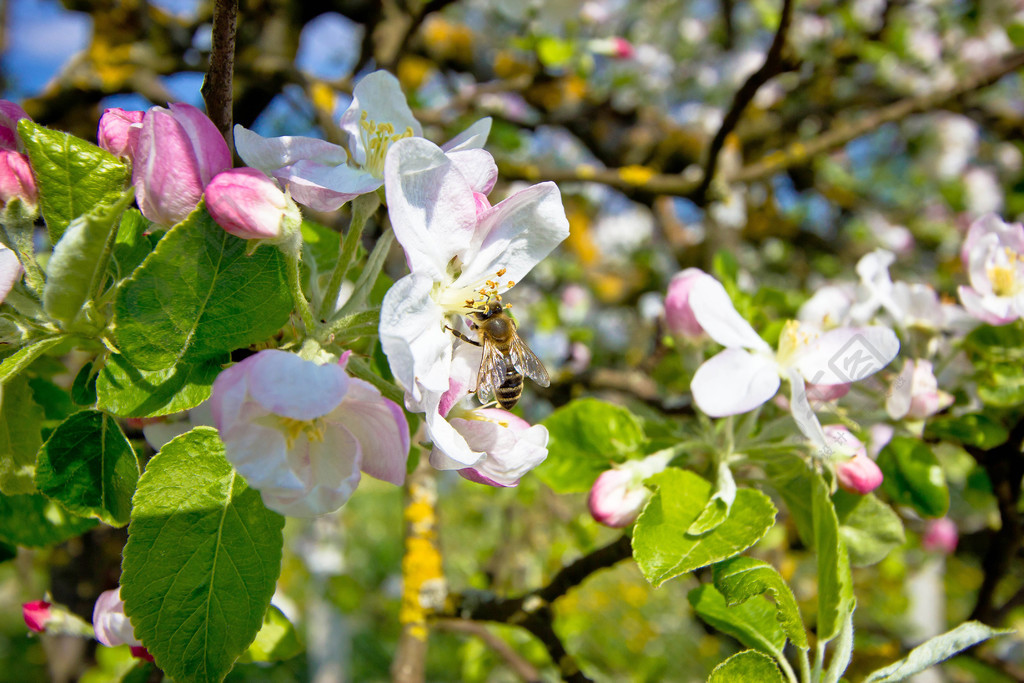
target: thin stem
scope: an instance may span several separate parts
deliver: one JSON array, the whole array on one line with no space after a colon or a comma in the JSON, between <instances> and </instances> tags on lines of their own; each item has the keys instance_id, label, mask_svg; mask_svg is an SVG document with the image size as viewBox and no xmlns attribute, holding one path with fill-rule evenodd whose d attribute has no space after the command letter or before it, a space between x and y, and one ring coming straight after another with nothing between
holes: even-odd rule
<instances>
[{"instance_id":1,"label":"thin stem","mask_svg":"<svg viewBox=\"0 0 1024 683\"><path fill-rule=\"evenodd\" d=\"M375 212L380 205L380 199L374 191L356 198L351 204L352 215L348 231L340 245L340 252L338 261L332 273L319 308L319 318L324 319L335 310L337 301L344 278L350 268L359 245L366 222Z\"/></svg>"},{"instance_id":2,"label":"thin stem","mask_svg":"<svg viewBox=\"0 0 1024 683\"><path fill-rule=\"evenodd\" d=\"M311 334L315 329L315 321L307 299L302 290L301 281L299 252L297 248L293 250L283 250L288 264L288 278L293 300L305 327L306 335Z\"/></svg>"},{"instance_id":3,"label":"thin stem","mask_svg":"<svg viewBox=\"0 0 1024 683\"><path fill-rule=\"evenodd\" d=\"M792 683L797 683L798 680L792 667L784 655L780 652L776 658L776 660L779 664L787 678Z\"/></svg>"},{"instance_id":4,"label":"thin stem","mask_svg":"<svg viewBox=\"0 0 1024 683\"><path fill-rule=\"evenodd\" d=\"M801 681L804 683L811 683L811 674L809 658L807 651L803 649L799 649L799 662L801 674Z\"/></svg>"},{"instance_id":5,"label":"thin stem","mask_svg":"<svg viewBox=\"0 0 1024 683\"><path fill-rule=\"evenodd\" d=\"M814 665L811 677L811 682L816 683L820 681L823 669L826 645L826 643L820 640L818 640L815 645L815 658Z\"/></svg>"}]
</instances>

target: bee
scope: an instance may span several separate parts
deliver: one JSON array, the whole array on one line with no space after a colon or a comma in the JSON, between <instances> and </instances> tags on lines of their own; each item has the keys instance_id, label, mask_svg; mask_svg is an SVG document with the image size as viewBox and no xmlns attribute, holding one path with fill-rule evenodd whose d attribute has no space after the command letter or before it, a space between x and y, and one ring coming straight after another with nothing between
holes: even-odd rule
<instances>
[{"instance_id":1,"label":"bee","mask_svg":"<svg viewBox=\"0 0 1024 683\"><path fill-rule=\"evenodd\" d=\"M483 309L469 314L474 320L480 341L473 340L452 329L454 334L464 341L482 347L482 357L477 376L477 395L482 403L486 403L492 394L502 408L509 410L516 405L522 395L524 375L529 377L540 386L547 387L550 383L550 378L543 364L516 332L516 324L498 300L489 300Z\"/></svg>"}]
</instances>

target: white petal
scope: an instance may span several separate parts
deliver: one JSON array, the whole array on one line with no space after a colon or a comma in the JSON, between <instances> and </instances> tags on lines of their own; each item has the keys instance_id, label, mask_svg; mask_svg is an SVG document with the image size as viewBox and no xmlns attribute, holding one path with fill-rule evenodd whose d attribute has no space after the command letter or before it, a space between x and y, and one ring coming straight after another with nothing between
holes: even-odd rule
<instances>
[{"instance_id":1,"label":"white petal","mask_svg":"<svg viewBox=\"0 0 1024 683\"><path fill-rule=\"evenodd\" d=\"M446 278L446 270L452 258L463 254L472 241L477 222L476 205L471 185L437 146L423 138L407 138L392 144L385 161L385 189L389 215L396 238L405 250L410 269L414 272L429 275L437 282Z\"/></svg>"},{"instance_id":2,"label":"white petal","mask_svg":"<svg viewBox=\"0 0 1024 683\"><path fill-rule=\"evenodd\" d=\"M359 441L342 427L328 425L322 441L310 441L302 437L288 453L288 459L291 469L304 485L303 490L295 490L289 487L265 487L260 489L265 505L282 514L298 517L313 517L334 512L346 502L355 490L361 478L360 467L361 457Z\"/></svg>"},{"instance_id":3,"label":"white petal","mask_svg":"<svg viewBox=\"0 0 1024 683\"><path fill-rule=\"evenodd\" d=\"M892 330L879 326L857 328L840 328L829 331L798 351L794 365L808 382L827 385L843 384L863 379L888 365L899 352L901 342Z\"/></svg>"},{"instance_id":4,"label":"white petal","mask_svg":"<svg viewBox=\"0 0 1024 683\"><path fill-rule=\"evenodd\" d=\"M440 414L438 410L440 394L430 394L425 401L426 405L425 416L425 426L428 439L432 442L433 446L430 456L430 464L438 470L456 470L474 466L485 457L485 453L473 450L462 435L445 419Z\"/></svg>"},{"instance_id":5,"label":"white petal","mask_svg":"<svg viewBox=\"0 0 1024 683\"><path fill-rule=\"evenodd\" d=\"M491 129L492 123L491 117L484 117L475 122L456 136L440 147L447 153L481 148L485 145Z\"/></svg>"},{"instance_id":6,"label":"white petal","mask_svg":"<svg viewBox=\"0 0 1024 683\"><path fill-rule=\"evenodd\" d=\"M413 273L399 280L386 293L381 307L380 340L393 374L410 395L409 410L422 410L423 391L443 393L448 390L454 336L444 328L443 312L430 296L435 283L429 278Z\"/></svg>"},{"instance_id":7,"label":"white petal","mask_svg":"<svg viewBox=\"0 0 1024 683\"><path fill-rule=\"evenodd\" d=\"M719 417L747 412L769 400L778 390L780 383L777 367L772 359L735 348L727 348L701 365L697 370L691 383L691 390L695 403L706 414L712 417Z\"/></svg>"},{"instance_id":8,"label":"white petal","mask_svg":"<svg viewBox=\"0 0 1024 683\"><path fill-rule=\"evenodd\" d=\"M911 360L906 360L901 372L892 382L885 406L887 412L892 419L900 419L908 413L911 405L913 387L912 383L915 366Z\"/></svg>"},{"instance_id":9,"label":"white petal","mask_svg":"<svg viewBox=\"0 0 1024 683\"><path fill-rule=\"evenodd\" d=\"M712 276L699 278L690 291L689 303L697 321L708 335L718 343L728 348L739 347L770 352L770 347L753 329L750 325L736 310L723 285Z\"/></svg>"},{"instance_id":10,"label":"white petal","mask_svg":"<svg viewBox=\"0 0 1024 683\"><path fill-rule=\"evenodd\" d=\"M527 473L546 459L547 453L548 431L541 425L536 425L524 430L519 430L484 420L469 420L457 418L451 420L452 426L464 437L471 448L484 451L487 456L471 468L487 479L502 486L513 486Z\"/></svg>"},{"instance_id":11,"label":"white petal","mask_svg":"<svg viewBox=\"0 0 1024 683\"><path fill-rule=\"evenodd\" d=\"M454 286L474 286L488 279L497 279L494 274L504 267L505 271L500 280L499 292L507 290L509 281L517 282L569 235L569 227L558 187L551 181L532 186L513 195L481 214L471 250L472 255Z\"/></svg>"},{"instance_id":12,"label":"white petal","mask_svg":"<svg viewBox=\"0 0 1024 683\"><path fill-rule=\"evenodd\" d=\"M24 271L15 252L7 247L0 245L0 304L4 300L15 284L21 277Z\"/></svg>"},{"instance_id":13,"label":"white petal","mask_svg":"<svg viewBox=\"0 0 1024 683\"><path fill-rule=\"evenodd\" d=\"M268 174L279 168L293 164L301 160L306 160L324 164L334 165L345 164L348 158L348 152L342 147L317 138L298 136L289 136L266 138L237 124L234 131L236 150L246 165L263 171Z\"/></svg>"},{"instance_id":14,"label":"white petal","mask_svg":"<svg viewBox=\"0 0 1024 683\"><path fill-rule=\"evenodd\" d=\"M350 389L344 401L328 419L342 424L359 442L362 454L361 470L378 479L398 485L404 484L410 441L408 424L401 408L381 395L377 389L367 382L350 377Z\"/></svg>"},{"instance_id":15,"label":"white petal","mask_svg":"<svg viewBox=\"0 0 1024 683\"><path fill-rule=\"evenodd\" d=\"M422 137L422 127L413 115L398 81L390 72L379 70L367 75L358 82L353 90L353 99L351 104L341 117L340 125L350 136L350 148L357 163L363 165L366 161L365 151L362 139L361 121L363 112L366 112L368 121L383 124L389 123L393 125L395 134L402 134L407 128L411 129L414 136Z\"/></svg>"},{"instance_id":16,"label":"white petal","mask_svg":"<svg viewBox=\"0 0 1024 683\"><path fill-rule=\"evenodd\" d=\"M807 398L805 385L803 379L796 370L792 369L789 372L789 378L791 391L790 402L790 409L800 431L813 443L820 448L826 445L825 435L822 427Z\"/></svg>"},{"instance_id":17,"label":"white petal","mask_svg":"<svg viewBox=\"0 0 1024 683\"><path fill-rule=\"evenodd\" d=\"M959 296L967 313L974 318L983 322L994 325L1004 325L1014 320L1018 317L1011 305L1012 301L1008 298L995 296L990 294L983 296L972 288L961 285L958 289Z\"/></svg>"},{"instance_id":18,"label":"white petal","mask_svg":"<svg viewBox=\"0 0 1024 683\"><path fill-rule=\"evenodd\" d=\"M447 152L447 157L469 183L474 192L486 195L492 190L498 175L498 169L492 156L487 152L481 149L468 149L464 151Z\"/></svg>"},{"instance_id":19,"label":"white petal","mask_svg":"<svg viewBox=\"0 0 1024 683\"><path fill-rule=\"evenodd\" d=\"M293 419L306 421L328 414L340 404L348 389L349 378L343 369L336 364L318 365L314 362L305 360L293 353L277 350L266 350L258 353L249 371L249 394L269 412Z\"/></svg>"},{"instance_id":20,"label":"white petal","mask_svg":"<svg viewBox=\"0 0 1024 683\"><path fill-rule=\"evenodd\" d=\"M272 174L290 194L295 201L317 211L334 211L353 198L376 190L383 182L362 169L343 164L325 165L312 161L303 160L277 170Z\"/></svg>"}]
</instances>

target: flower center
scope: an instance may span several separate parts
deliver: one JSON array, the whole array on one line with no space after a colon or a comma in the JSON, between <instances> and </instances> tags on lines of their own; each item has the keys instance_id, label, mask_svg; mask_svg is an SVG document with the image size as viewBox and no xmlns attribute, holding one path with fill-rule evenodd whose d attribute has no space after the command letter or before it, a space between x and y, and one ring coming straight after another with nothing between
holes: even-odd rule
<instances>
[{"instance_id":1,"label":"flower center","mask_svg":"<svg viewBox=\"0 0 1024 683\"><path fill-rule=\"evenodd\" d=\"M783 367L789 367L793 362L797 353L817 338L817 332L808 332L805 328L801 328L800 322L795 320L788 320L785 325L780 335L776 357L777 363Z\"/></svg>"},{"instance_id":2,"label":"flower center","mask_svg":"<svg viewBox=\"0 0 1024 683\"><path fill-rule=\"evenodd\" d=\"M377 122L369 120L367 112L363 110L360 123L361 138L366 157L364 169L377 178L383 178L384 162L390 144L401 139L414 136L412 128L408 126L404 132L396 134L393 124L386 122L378 124Z\"/></svg>"},{"instance_id":3,"label":"flower center","mask_svg":"<svg viewBox=\"0 0 1024 683\"><path fill-rule=\"evenodd\" d=\"M280 416L276 416L277 423L276 427L285 434L288 449L290 450L301 436L305 436L310 442L322 442L324 439L325 425L320 417L312 420L306 421Z\"/></svg>"},{"instance_id":4,"label":"flower center","mask_svg":"<svg viewBox=\"0 0 1024 683\"><path fill-rule=\"evenodd\" d=\"M502 286L501 278L505 275L506 269L502 268L494 273L493 279L489 278L478 286L452 287L444 288L437 301L447 312L462 315L486 311L493 301L501 302L502 298L498 291ZM509 289L515 285L515 281L507 280L504 285L505 290Z\"/></svg>"},{"instance_id":5,"label":"flower center","mask_svg":"<svg viewBox=\"0 0 1024 683\"><path fill-rule=\"evenodd\" d=\"M1008 248L1004 248L1003 254L1004 258L997 258L986 267L986 274L992 286L993 293L998 296L1013 296L1020 288L1018 281L1017 272L1021 262L1021 258L1019 254Z\"/></svg>"}]
</instances>

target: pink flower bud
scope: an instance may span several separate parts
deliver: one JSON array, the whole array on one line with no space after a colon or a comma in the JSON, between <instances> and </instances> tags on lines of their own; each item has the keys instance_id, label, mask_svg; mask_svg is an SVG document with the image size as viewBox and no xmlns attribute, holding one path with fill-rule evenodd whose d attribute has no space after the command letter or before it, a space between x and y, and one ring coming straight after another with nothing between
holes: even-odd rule
<instances>
[{"instance_id":1,"label":"pink flower bud","mask_svg":"<svg viewBox=\"0 0 1024 683\"><path fill-rule=\"evenodd\" d=\"M849 492L863 495L872 491L882 483L883 474L878 465L865 454L861 452L846 461L839 464L836 469L839 485Z\"/></svg>"},{"instance_id":2,"label":"pink flower bud","mask_svg":"<svg viewBox=\"0 0 1024 683\"><path fill-rule=\"evenodd\" d=\"M139 207L144 216L159 224L170 226L182 221L197 205L207 184L219 173L231 168L231 154L224 139L213 123L198 109L189 104L170 104L170 109L154 107L147 111L143 119L133 165L133 182Z\"/></svg>"},{"instance_id":3,"label":"pink flower bud","mask_svg":"<svg viewBox=\"0 0 1024 683\"><path fill-rule=\"evenodd\" d=\"M28 628L35 632L44 633L48 623L51 619L51 603L42 600L38 601L34 601L23 604L23 617Z\"/></svg>"},{"instance_id":4,"label":"pink flower bud","mask_svg":"<svg viewBox=\"0 0 1024 683\"><path fill-rule=\"evenodd\" d=\"M24 110L18 105L12 102L5 100L0 100L0 150L13 151L19 151L21 148L21 141L17 134L17 124L19 120L26 118L30 118Z\"/></svg>"},{"instance_id":5,"label":"pink flower bud","mask_svg":"<svg viewBox=\"0 0 1024 683\"><path fill-rule=\"evenodd\" d=\"M278 187L275 182L260 171L252 168L241 168L225 171L217 175L206 188L207 208L214 220L228 232L243 239L278 239L286 231L296 228L301 221L297 207Z\"/></svg>"},{"instance_id":6,"label":"pink flower bud","mask_svg":"<svg viewBox=\"0 0 1024 683\"><path fill-rule=\"evenodd\" d=\"M887 413L894 419L906 418L914 420L920 420L931 416L951 405L954 398L949 394L939 390L931 362L924 360L907 360L902 371L893 381L886 403Z\"/></svg>"},{"instance_id":7,"label":"pink flower bud","mask_svg":"<svg viewBox=\"0 0 1024 683\"><path fill-rule=\"evenodd\" d=\"M632 57L634 53L634 49L631 43L623 37L613 37L612 39L614 46L614 56L621 59L627 59Z\"/></svg>"},{"instance_id":8,"label":"pink flower bud","mask_svg":"<svg viewBox=\"0 0 1024 683\"><path fill-rule=\"evenodd\" d=\"M650 494L649 490L643 485L642 481L637 481L633 473L623 469L612 469L604 472L595 481L588 497L588 507L593 518L601 524L611 527L626 527L636 519Z\"/></svg>"},{"instance_id":9,"label":"pink flower bud","mask_svg":"<svg viewBox=\"0 0 1024 683\"><path fill-rule=\"evenodd\" d=\"M141 659L151 662L155 661L153 657L148 651L146 647L140 646L131 646L130 651L132 656Z\"/></svg>"},{"instance_id":10,"label":"pink flower bud","mask_svg":"<svg viewBox=\"0 0 1024 683\"><path fill-rule=\"evenodd\" d=\"M38 192L27 156L18 152L6 150L0 150L0 205L4 205L12 199L17 198L29 205L34 206L38 203Z\"/></svg>"},{"instance_id":11,"label":"pink flower bud","mask_svg":"<svg viewBox=\"0 0 1024 683\"><path fill-rule=\"evenodd\" d=\"M133 160L137 149L144 115L144 111L128 111L118 108L111 108L105 110L99 121L98 134L98 140L99 146L117 156Z\"/></svg>"},{"instance_id":12,"label":"pink flower bud","mask_svg":"<svg viewBox=\"0 0 1024 683\"><path fill-rule=\"evenodd\" d=\"M675 275L670 282L665 300L665 319L666 325L671 332L685 337L694 338L703 334L703 329L695 316L689 301L690 292L698 280L712 276L696 268L689 268Z\"/></svg>"},{"instance_id":13,"label":"pink flower bud","mask_svg":"<svg viewBox=\"0 0 1024 683\"><path fill-rule=\"evenodd\" d=\"M132 625L124 612L124 604L119 595L119 588L105 591L98 597L94 607L93 618L93 624L96 640L109 647L114 647L124 644L132 646L139 646L143 644L135 638Z\"/></svg>"},{"instance_id":14,"label":"pink flower bud","mask_svg":"<svg viewBox=\"0 0 1024 683\"><path fill-rule=\"evenodd\" d=\"M932 552L940 552L946 554L952 554L956 549L958 542L958 530L956 524L948 518L947 517L927 521L925 532L921 540L923 549Z\"/></svg>"}]
</instances>

